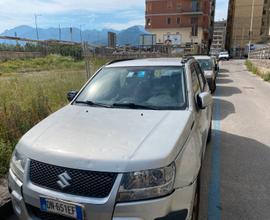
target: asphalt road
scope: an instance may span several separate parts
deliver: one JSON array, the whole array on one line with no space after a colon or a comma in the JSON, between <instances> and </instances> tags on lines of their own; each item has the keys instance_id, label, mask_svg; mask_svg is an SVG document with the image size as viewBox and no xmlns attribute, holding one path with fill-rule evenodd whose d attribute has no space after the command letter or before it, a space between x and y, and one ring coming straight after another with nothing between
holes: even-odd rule
<instances>
[{"instance_id":1,"label":"asphalt road","mask_svg":"<svg viewBox=\"0 0 270 220\"><path fill-rule=\"evenodd\" d=\"M221 63L221 72L219 76L217 90L215 96L215 111L213 124L214 134L211 144L209 145L202 173L201 204L201 208L200 219L216 220L220 219L229 220L266 220L270 219L270 116L270 83L264 82L258 77L253 75L246 71L242 61L230 61Z\"/></svg>"},{"instance_id":2,"label":"asphalt road","mask_svg":"<svg viewBox=\"0 0 270 220\"><path fill-rule=\"evenodd\" d=\"M215 101L215 113L213 117L213 137L211 142L208 146L201 176L200 220L243 220L266 220L270 219L270 83L263 82L262 80L246 71L242 61L230 61L221 63L221 72L219 76L217 90L214 97ZM13 217L8 220L17 220Z\"/></svg>"}]
</instances>

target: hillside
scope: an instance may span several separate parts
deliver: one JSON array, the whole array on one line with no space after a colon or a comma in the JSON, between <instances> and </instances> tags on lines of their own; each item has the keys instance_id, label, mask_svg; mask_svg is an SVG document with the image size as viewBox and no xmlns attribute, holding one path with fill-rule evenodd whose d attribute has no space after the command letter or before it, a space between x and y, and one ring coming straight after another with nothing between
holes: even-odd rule
<instances>
[{"instance_id":1,"label":"hillside","mask_svg":"<svg viewBox=\"0 0 270 220\"><path fill-rule=\"evenodd\" d=\"M107 35L108 31L116 32L117 36L117 40L118 40L117 44L122 45L128 44L135 45L139 45L139 35L147 33L142 26L134 26L127 29L120 31L110 29L94 30L83 30L82 33L83 40L93 44L102 45L107 45ZM5 36L15 36L15 32L18 37L28 38L32 39L36 39L36 29L32 27L28 26L22 25L6 31L0 34L0 35ZM70 32L70 28L61 28L61 40L71 40L75 41L80 42L81 37L80 36L80 31L77 27L72 29L72 37ZM39 38L42 40L55 39L59 40L59 28L51 28L43 29L38 29L39 34ZM16 43L13 41L5 41L1 40L0 43Z\"/></svg>"}]
</instances>

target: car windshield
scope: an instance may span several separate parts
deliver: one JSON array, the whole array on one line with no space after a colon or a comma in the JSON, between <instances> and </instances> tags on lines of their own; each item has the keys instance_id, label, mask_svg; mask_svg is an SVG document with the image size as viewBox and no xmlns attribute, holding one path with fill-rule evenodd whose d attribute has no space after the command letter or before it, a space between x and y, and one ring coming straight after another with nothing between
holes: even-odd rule
<instances>
[{"instance_id":1,"label":"car windshield","mask_svg":"<svg viewBox=\"0 0 270 220\"><path fill-rule=\"evenodd\" d=\"M198 59L199 64L201 68L205 71L208 71L213 69L213 64L211 59Z\"/></svg>"},{"instance_id":2,"label":"car windshield","mask_svg":"<svg viewBox=\"0 0 270 220\"><path fill-rule=\"evenodd\" d=\"M186 90L185 83L184 68L180 66L175 67L123 67L103 68L88 84L74 102L79 104L86 103L97 106L106 105L107 107L120 108L154 109L163 110L171 110L186 109Z\"/></svg>"}]
</instances>

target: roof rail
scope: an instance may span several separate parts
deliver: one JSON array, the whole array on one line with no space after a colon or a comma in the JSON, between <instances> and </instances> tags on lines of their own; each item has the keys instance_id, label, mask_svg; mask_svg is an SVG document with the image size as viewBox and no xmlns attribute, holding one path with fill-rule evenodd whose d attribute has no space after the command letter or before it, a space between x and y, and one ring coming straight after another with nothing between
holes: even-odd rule
<instances>
[{"instance_id":1,"label":"roof rail","mask_svg":"<svg viewBox=\"0 0 270 220\"><path fill-rule=\"evenodd\" d=\"M183 64L189 61L190 59L194 59L194 57L192 56L185 56L187 57L184 56L181 61L182 65Z\"/></svg>"},{"instance_id":2,"label":"roof rail","mask_svg":"<svg viewBox=\"0 0 270 220\"><path fill-rule=\"evenodd\" d=\"M123 59L117 59L110 61L107 63L105 64L108 65L119 62L126 61L134 60L136 58L125 58Z\"/></svg>"}]
</instances>

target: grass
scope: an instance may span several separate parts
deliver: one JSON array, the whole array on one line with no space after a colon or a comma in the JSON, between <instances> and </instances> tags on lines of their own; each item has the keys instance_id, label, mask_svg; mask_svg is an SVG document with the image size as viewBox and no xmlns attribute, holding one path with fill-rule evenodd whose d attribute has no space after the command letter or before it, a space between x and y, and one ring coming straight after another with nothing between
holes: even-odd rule
<instances>
[{"instance_id":1,"label":"grass","mask_svg":"<svg viewBox=\"0 0 270 220\"><path fill-rule=\"evenodd\" d=\"M87 80L83 61L77 62L70 58L55 56L48 56L50 57L25 60L17 60L0 63L2 78L0 75L0 162L0 178L8 171L9 162L13 149L18 141L29 129L53 112L67 104L66 93L71 90L78 90ZM92 63L92 68L96 69L106 61L102 60L94 60ZM35 64L37 67L35 72ZM26 74L21 74L23 72Z\"/></svg>"},{"instance_id":2,"label":"grass","mask_svg":"<svg viewBox=\"0 0 270 220\"><path fill-rule=\"evenodd\" d=\"M248 70L254 74L259 76L265 81L270 81L270 72L268 72L264 73L249 60L246 60L245 64Z\"/></svg>"},{"instance_id":3,"label":"grass","mask_svg":"<svg viewBox=\"0 0 270 220\"><path fill-rule=\"evenodd\" d=\"M84 62L82 61L75 61L73 58L69 57L64 57L57 55L50 55L46 57L31 59L19 60L10 60L0 63L0 74L15 73L23 73L36 72L48 70L60 70L72 68L73 70L77 69L78 70L83 68L84 66Z\"/></svg>"}]
</instances>

